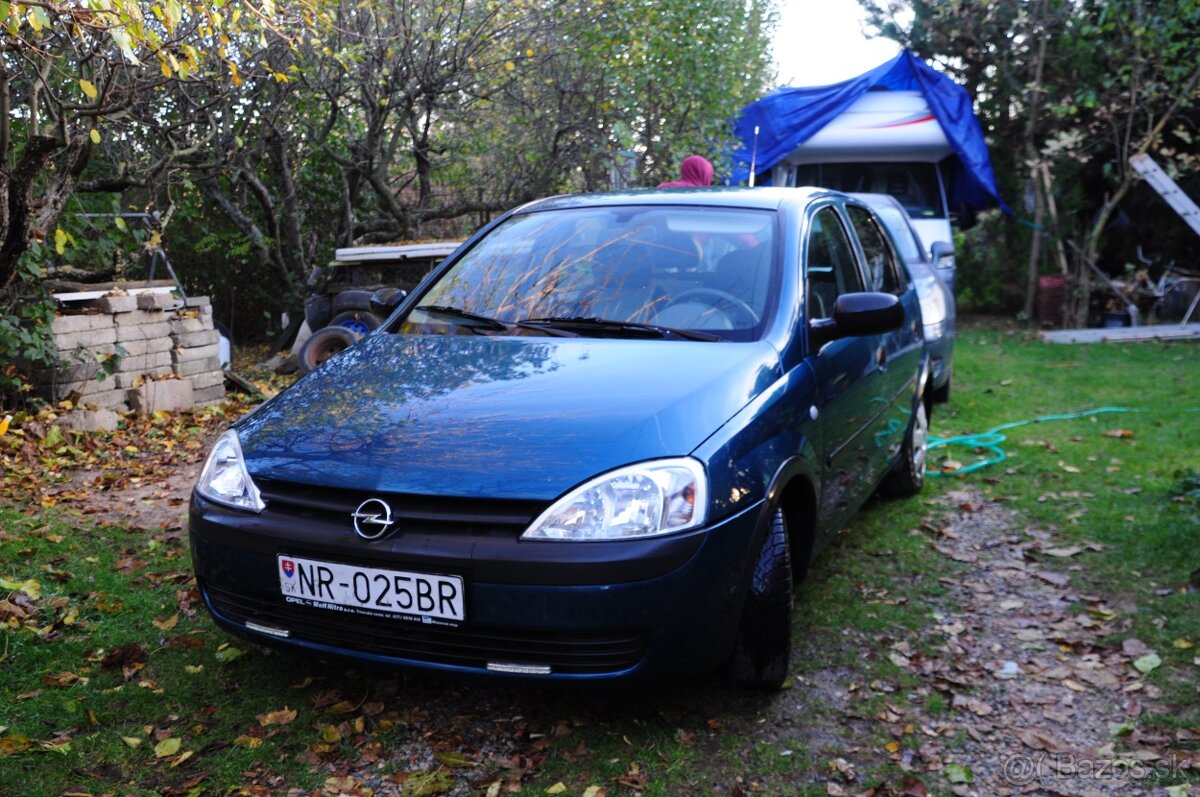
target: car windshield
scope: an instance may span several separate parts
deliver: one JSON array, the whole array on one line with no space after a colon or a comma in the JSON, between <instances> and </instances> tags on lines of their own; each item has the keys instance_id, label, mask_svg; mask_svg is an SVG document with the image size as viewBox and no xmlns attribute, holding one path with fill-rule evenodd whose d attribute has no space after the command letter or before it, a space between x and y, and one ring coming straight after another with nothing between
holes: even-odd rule
<instances>
[{"instance_id":1,"label":"car windshield","mask_svg":"<svg viewBox=\"0 0 1200 797\"><path fill-rule=\"evenodd\" d=\"M773 211L675 206L624 206L548 210L514 215L483 237L419 297L397 330L403 334L496 334L608 337L659 337L683 340L751 340L760 337L770 314L770 297L777 294L775 215Z\"/></svg>"}]
</instances>

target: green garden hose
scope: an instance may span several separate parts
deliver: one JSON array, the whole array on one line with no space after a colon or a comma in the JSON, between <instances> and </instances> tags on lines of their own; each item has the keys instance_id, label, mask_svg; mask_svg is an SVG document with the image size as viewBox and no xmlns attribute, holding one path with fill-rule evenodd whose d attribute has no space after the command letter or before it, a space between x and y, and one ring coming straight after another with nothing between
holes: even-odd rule
<instances>
[{"instance_id":1,"label":"green garden hose","mask_svg":"<svg viewBox=\"0 0 1200 797\"><path fill-rule=\"evenodd\" d=\"M1041 416L1033 419L1012 422L999 425L982 433L945 438L929 437L926 450L931 451L936 448L953 445L966 446L976 450L982 449L990 454L987 458L967 466L948 471L930 469L926 471L929 476L962 476L1005 461L1007 456L1004 450L1000 447L1007 439L1003 431L1022 426L1052 421L1071 420L1106 413L1142 412L1140 409L1120 407L1103 407L1079 412Z\"/></svg>"}]
</instances>

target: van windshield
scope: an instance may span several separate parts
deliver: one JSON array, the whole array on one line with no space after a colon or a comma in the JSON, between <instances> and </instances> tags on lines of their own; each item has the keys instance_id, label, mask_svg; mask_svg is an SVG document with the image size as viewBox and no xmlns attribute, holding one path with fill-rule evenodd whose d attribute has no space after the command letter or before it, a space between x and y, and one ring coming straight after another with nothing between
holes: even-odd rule
<instances>
[{"instance_id":1,"label":"van windshield","mask_svg":"<svg viewBox=\"0 0 1200 797\"><path fill-rule=\"evenodd\" d=\"M860 192L890 194L900 202L913 219L945 219L947 215L935 164L922 162L886 162L882 163L829 163L800 165L796 167L796 185L811 185L846 192Z\"/></svg>"}]
</instances>

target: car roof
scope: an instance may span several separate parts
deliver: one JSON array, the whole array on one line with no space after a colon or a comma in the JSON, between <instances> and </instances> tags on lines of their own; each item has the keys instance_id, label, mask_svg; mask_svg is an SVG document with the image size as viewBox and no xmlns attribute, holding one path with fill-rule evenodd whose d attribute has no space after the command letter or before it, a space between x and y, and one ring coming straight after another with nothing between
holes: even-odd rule
<instances>
[{"instance_id":1,"label":"car roof","mask_svg":"<svg viewBox=\"0 0 1200 797\"><path fill-rule=\"evenodd\" d=\"M752 209L777 209L787 205L800 205L815 197L827 195L840 197L845 195L825 189L810 187L768 187L721 186L705 188L683 189L646 189L586 194L561 195L533 201L517 209L517 213L575 208L639 205L681 205L703 207L715 206Z\"/></svg>"}]
</instances>

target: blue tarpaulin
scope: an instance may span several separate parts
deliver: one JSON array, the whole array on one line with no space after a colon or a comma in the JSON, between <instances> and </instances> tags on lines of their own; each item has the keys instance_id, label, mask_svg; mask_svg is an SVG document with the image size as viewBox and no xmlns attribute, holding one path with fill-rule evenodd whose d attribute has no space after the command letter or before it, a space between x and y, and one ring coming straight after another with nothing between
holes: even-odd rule
<instances>
[{"instance_id":1,"label":"blue tarpaulin","mask_svg":"<svg viewBox=\"0 0 1200 797\"><path fill-rule=\"evenodd\" d=\"M765 172L792 153L869 90L920 91L942 128L959 163L948 189L951 207L966 204L978 210L997 205L1006 212L1012 213L999 194L982 130L973 110L970 97L962 87L906 50L891 60L855 78L826 86L777 89L745 108L735 125L735 134L742 146L733 153L733 183L748 182L752 150L755 146L754 126L759 126L755 164L755 172Z\"/></svg>"}]
</instances>

